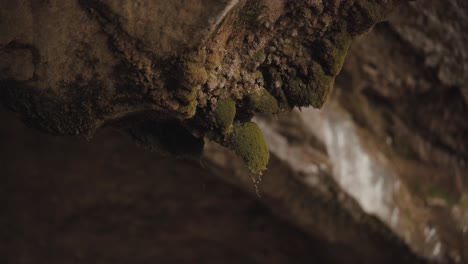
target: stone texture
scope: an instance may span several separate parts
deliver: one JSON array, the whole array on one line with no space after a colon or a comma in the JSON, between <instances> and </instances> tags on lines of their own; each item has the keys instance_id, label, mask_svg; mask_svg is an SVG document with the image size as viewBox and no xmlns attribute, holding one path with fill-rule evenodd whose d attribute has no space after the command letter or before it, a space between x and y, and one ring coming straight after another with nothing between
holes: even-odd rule
<instances>
[{"instance_id":1,"label":"stone texture","mask_svg":"<svg viewBox=\"0 0 468 264\"><path fill-rule=\"evenodd\" d=\"M2 251L8 259L29 263L31 259L60 262L72 259L77 262L101 260L150 261L165 259L178 263L197 259L238 262L283 263L308 263L312 258L319 263L428 263L465 263L468 259L468 180L467 101L466 70L467 6L464 0L403 2L388 20L375 26L367 35L358 37L387 15L396 1L174 1L165 3L156 1L3 1L0 13L0 98L4 106L20 114L26 124L54 134L91 137L99 127L112 126L131 135L138 144L164 155L192 158L192 162L162 160L124 143L123 150L114 149L126 139L107 132L85 147L67 140L33 134L5 116L2 154L7 182L2 188L8 211L2 221L4 241ZM213 141L226 145L224 129L218 132L215 111L219 102L228 98L235 101L235 124L248 122L259 110L250 103L253 95L263 93L265 88L275 99L282 113L276 118L258 114L253 120L261 128L270 147L271 164L262 176L252 175L234 154ZM306 109L290 111L293 106L321 106L330 95L330 103L321 111ZM193 186L208 180L213 188L205 192L195 192ZM154 218L171 227L165 234L151 224ZM116 243L121 231L130 243ZM197 220L193 222L172 222L183 217ZM71 218L71 227L56 230ZM226 215L226 208L236 209L236 215ZM187 19L177 20L176 9ZM140 14L161 14L159 19ZM210 139L203 150L203 138ZM81 170L74 167L82 159ZM87 163L95 169L83 170ZM202 214L194 208L208 209ZM145 238L147 231L155 240Z\"/></svg>"},{"instance_id":2,"label":"stone texture","mask_svg":"<svg viewBox=\"0 0 468 264\"><path fill-rule=\"evenodd\" d=\"M164 122L168 119L178 123L197 138L205 136L226 146L222 131L213 131L210 117L218 100L230 98L236 101L237 113L236 122L245 123L252 117L252 109L245 102L250 95L264 93L265 88L276 99L283 112L297 106L321 107L327 98L335 77L341 68L351 39L367 31L400 1L338 1L334 2L308 1L137 1L130 2L120 1L76 0L72 1L3 1L5 17L1 23L2 36L0 44L2 54L0 82L3 102L10 108L19 112L32 124L50 133L90 137L96 129L108 123L118 121L128 116L142 114L152 118L152 122Z\"/></svg>"}]
</instances>

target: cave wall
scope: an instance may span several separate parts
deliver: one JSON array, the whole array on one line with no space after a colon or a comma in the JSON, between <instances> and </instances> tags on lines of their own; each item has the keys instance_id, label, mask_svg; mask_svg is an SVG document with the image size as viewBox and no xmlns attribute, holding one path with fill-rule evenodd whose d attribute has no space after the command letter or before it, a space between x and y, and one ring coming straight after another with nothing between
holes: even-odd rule
<instances>
[{"instance_id":1,"label":"cave wall","mask_svg":"<svg viewBox=\"0 0 468 264\"><path fill-rule=\"evenodd\" d=\"M337 252L360 263L413 263L422 262L465 263L468 258L468 199L467 82L468 58L465 44L468 38L467 5L464 0L434 1L192 1L159 2L137 1L131 4L120 1L6 1L0 1L0 102L27 125L53 135L86 137L93 143L77 143L77 138L56 138L38 134L19 125L9 114L2 114L2 166L7 184L2 185L5 205L2 251L8 260L28 263L33 259L56 261L115 260L120 249L122 262L138 254L141 261L169 256L167 261L185 261L212 256L214 260L230 256L258 262L274 261L265 256L278 256L278 263L296 258L298 263L313 258L326 263L344 261ZM257 174L266 164L255 165L256 176L245 167L258 152L240 151L232 133L250 122L255 113L254 121L262 131L269 149L270 163L261 177ZM194 172L215 187L194 193L200 181L198 177L187 177L188 172ZM171 233L166 236L149 221L159 217L165 219L161 224L170 226ZM173 219L194 217L202 224L196 228L189 222L172 223ZM121 234L142 247L134 248L125 242L111 244ZM185 157L192 161L161 159L156 154ZM149 248L168 239L174 242L153 252ZM135 148L128 141L128 134L137 143L156 155ZM286 249L285 239L293 235L295 250ZM216 235L224 229L211 226L218 221L230 231L221 236ZM123 131L125 136L100 131L111 127ZM147 240L135 239L144 235L143 229L152 231L153 237ZM214 241L228 244L217 252L211 248ZM254 229L263 231L250 236L250 222L259 223ZM219 144L232 148L244 158L244 162ZM225 207L237 209L235 215L226 216ZM159 215L145 215L155 208L164 211ZM246 235L256 243L242 245ZM192 195L207 203L202 205L191 200ZM227 115L218 110L227 101ZM259 240L272 241L258 249ZM134 219L141 221L141 226L131 227ZM208 208L208 216L195 208ZM185 252L178 257L174 247ZM324 107L319 111L303 106ZM255 146L264 152L265 144ZM190 251L195 244L201 248Z\"/></svg>"}]
</instances>

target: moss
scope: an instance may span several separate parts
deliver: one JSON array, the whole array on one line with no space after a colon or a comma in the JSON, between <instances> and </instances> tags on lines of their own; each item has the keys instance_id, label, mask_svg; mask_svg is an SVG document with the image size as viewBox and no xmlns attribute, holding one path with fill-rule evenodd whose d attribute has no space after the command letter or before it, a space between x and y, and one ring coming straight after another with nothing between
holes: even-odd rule
<instances>
[{"instance_id":1,"label":"moss","mask_svg":"<svg viewBox=\"0 0 468 264\"><path fill-rule=\"evenodd\" d=\"M304 106L309 104L309 103L306 84L299 78L295 77L297 78L291 78L286 88L286 92L288 99L288 101L292 104L290 105L299 106Z\"/></svg>"},{"instance_id":2,"label":"moss","mask_svg":"<svg viewBox=\"0 0 468 264\"><path fill-rule=\"evenodd\" d=\"M334 76L338 74L342 67L349 47L352 39L348 32L347 33L344 29L327 32L323 39L318 41L313 44L314 49L314 55L313 53L314 60L318 61L322 66L327 74Z\"/></svg>"},{"instance_id":3,"label":"moss","mask_svg":"<svg viewBox=\"0 0 468 264\"><path fill-rule=\"evenodd\" d=\"M334 81L334 77L329 75L325 73L321 65L314 62L313 65L313 79L309 87L310 105L316 108L320 108L324 105L333 86Z\"/></svg>"},{"instance_id":4,"label":"moss","mask_svg":"<svg viewBox=\"0 0 468 264\"><path fill-rule=\"evenodd\" d=\"M290 106L285 92L283 88L283 80L280 73L274 68L276 67L269 67L268 69L264 70L262 76L268 88L268 90L277 101L278 104L280 108L286 109L290 109Z\"/></svg>"},{"instance_id":5,"label":"moss","mask_svg":"<svg viewBox=\"0 0 468 264\"><path fill-rule=\"evenodd\" d=\"M379 22L386 15L384 14L388 12L388 8L387 8L378 1L372 0L361 0L357 2L357 6L358 5L365 11L369 18L371 18L374 23Z\"/></svg>"},{"instance_id":6,"label":"moss","mask_svg":"<svg viewBox=\"0 0 468 264\"><path fill-rule=\"evenodd\" d=\"M253 29L257 29L261 27L261 21L259 21L259 15L262 14L262 10L264 13L267 6L263 4L262 4L258 1L247 1L245 5L241 10L239 14L239 20L237 21L241 21Z\"/></svg>"},{"instance_id":7,"label":"moss","mask_svg":"<svg viewBox=\"0 0 468 264\"><path fill-rule=\"evenodd\" d=\"M244 124L234 124L233 130L228 139L227 144L228 147L236 152L244 161L251 172L256 173L260 173L265 170L268 163L269 157L269 151L264 137L261 131L255 123L251 122L248 122Z\"/></svg>"},{"instance_id":8,"label":"moss","mask_svg":"<svg viewBox=\"0 0 468 264\"><path fill-rule=\"evenodd\" d=\"M220 65L221 65L222 61L223 61L224 55L222 51L216 51L208 55L206 61L206 65L209 70L213 70Z\"/></svg>"},{"instance_id":9,"label":"moss","mask_svg":"<svg viewBox=\"0 0 468 264\"><path fill-rule=\"evenodd\" d=\"M214 112L214 115L217 129L218 129L224 134L225 134L230 130L231 130L234 119L236 113L236 109L235 102L231 99L223 99L219 101L218 102L217 107Z\"/></svg>"},{"instance_id":10,"label":"moss","mask_svg":"<svg viewBox=\"0 0 468 264\"><path fill-rule=\"evenodd\" d=\"M279 112L280 110L277 100L265 89L262 89L259 93L253 94L248 97L248 102L251 109L256 112L268 114L275 114Z\"/></svg>"},{"instance_id":11,"label":"moss","mask_svg":"<svg viewBox=\"0 0 468 264\"><path fill-rule=\"evenodd\" d=\"M325 39L320 43L318 48L319 54L318 58L323 66L327 74L335 76L339 73L342 67L349 47L351 42L351 38L347 33L343 32L336 33L332 34L332 37Z\"/></svg>"},{"instance_id":12,"label":"moss","mask_svg":"<svg viewBox=\"0 0 468 264\"><path fill-rule=\"evenodd\" d=\"M179 113L183 114L184 118L188 118L194 116L196 112L197 105L197 101L196 99L198 94L200 90L200 86L194 86L196 87L191 89L193 90L187 90L179 89L177 95L177 100L180 104L180 106L176 109Z\"/></svg>"},{"instance_id":13,"label":"moss","mask_svg":"<svg viewBox=\"0 0 468 264\"><path fill-rule=\"evenodd\" d=\"M253 55L253 57L256 62L260 64L264 62L266 59L266 55L264 51L264 49L262 49L258 51Z\"/></svg>"},{"instance_id":14,"label":"moss","mask_svg":"<svg viewBox=\"0 0 468 264\"><path fill-rule=\"evenodd\" d=\"M321 65L315 62L314 61L312 68L312 76L307 84L300 78L296 77L291 79L288 84L285 91L287 95L289 103L294 106L312 106L316 108L321 108L326 101L334 81L334 77L329 75L325 73Z\"/></svg>"},{"instance_id":15,"label":"moss","mask_svg":"<svg viewBox=\"0 0 468 264\"><path fill-rule=\"evenodd\" d=\"M352 32L356 34L360 34L364 33L372 27L376 23L381 21L387 14L390 8L386 7L383 3L379 3L379 1L371 0L359 0L351 7L348 21L351 22L349 26Z\"/></svg>"},{"instance_id":16,"label":"moss","mask_svg":"<svg viewBox=\"0 0 468 264\"><path fill-rule=\"evenodd\" d=\"M42 131L55 135L61 135L80 136L90 140L98 125L97 120L102 120L113 113L114 109L109 104L112 94L106 87L103 82L95 78L88 81L84 81L78 77L75 80L68 82L63 82L61 89L66 92L60 97L49 92L40 91L27 82L10 80L0 80L0 104L11 110L19 113L26 124L39 129ZM95 89L85 89L88 87L95 87Z\"/></svg>"},{"instance_id":17,"label":"moss","mask_svg":"<svg viewBox=\"0 0 468 264\"><path fill-rule=\"evenodd\" d=\"M191 101L188 104L180 106L177 110L181 113L184 114L185 118L189 117L193 117L195 115L197 106L197 101L195 100Z\"/></svg>"},{"instance_id":18,"label":"moss","mask_svg":"<svg viewBox=\"0 0 468 264\"><path fill-rule=\"evenodd\" d=\"M205 68L200 64L196 63L187 63L185 69L186 78L189 83L194 84L201 84L206 83L207 79L208 79L208 75Z\"/></svg>"},{"instance_id":19,"label":"moss","mask_svg":"<svg viewBox=\"0 0 468 264\"><path fill-rule=\"evenodd\" d=\"M177 99L181 101L182 104L189 104L194 101L196 100L198 93L199 89L190 89L192 90L179 89L177 92Z\"/></svg>"}]
</instances>

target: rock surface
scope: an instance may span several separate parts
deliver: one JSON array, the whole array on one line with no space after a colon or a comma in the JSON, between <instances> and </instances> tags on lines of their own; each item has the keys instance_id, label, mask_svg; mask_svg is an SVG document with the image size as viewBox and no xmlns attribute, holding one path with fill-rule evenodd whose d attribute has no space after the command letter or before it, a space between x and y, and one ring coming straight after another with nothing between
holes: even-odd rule
<instances>
[{"instance_id":1,"label":"rock surface","mask_svg":"<svg viewBox=\"0 0 468 264\"><path fill-rule=\"evenodd\" d=\"M309 263L312 258L320 263L468 263L468 111L467 72L468 7L464 0L401 2L387 21L376 25L370 33L360 37L393 8L396 1L136 1L2 1L0 10L0 99L4 106L19 113L26 124L53 134L91 137L97 133L93 142L84 144L72 138L55 138L27 130L6 114L2 114L0 163L6 184L0 186L6 217L0 218L2 241L0 251L7 262L33 263L94 262L113 262L216 263L222 261L262 263ZM243 161L217 143L237 150L245 147L233 140L236 131L254 117L269 146L270 164L262 176L251 174ZM167 160L134 148L125 137L102 127L113 127L130 135L137 143L162 155L188 158L193 161ZM330 101L321 111L308 108L288 112L295 106L321 107L335 85ZM242 157L257 157L247 152Z\"/></svg>"},{"instance_id":2,"label":"rock surface","mask_svg":"<svg viewBox=\"0 0 468 264\"><path fill-rule=\"evenodd\" d=\"M122 124L121 120L132 115L142 115L145 121L165 126L168 120L189 132L183 142L195 142L186 149L191 150L197 147L205 136L228 147L240 145L227 143L233 138L227 131L220 131L212 126L218 122L211 117L221 99L233 99L237 109L235 119L238 127L250 120L254 112L271 112L272 107L277 106L279 111L286 111L295 106L322 107L340 69L352 38L367 31L391 10L398 0L385 1L353 0L343 1L218 1L151 1L145 0L128 2L116 0L103 1L87 0L39 2L38 1L2 1L1 40L0 83L3 101L10 108L22 113L29 123L50 133L90 137L96 129L111 122ZM155 130L153 141L162 154L177 155L172 151L176 146L166 146L160 132ZM148 138L148 125L131 124L133 136ZM263 155L253 147L250 153L242 157ZM252 172L259 169L251 166Z\"/></svg>"},{"instance_id":3,"label":"rock surface","mask_svg":"<svg viewBox=\"0 0 468 264\"><path fill-rule=\"evenodd\" d=\"M392 218L399 219L395 224L401 236L425 255L457 263L468 262L468 206L467 202L468 182L467 153L468 145L468 102L466 94L468 88L465 74L468 63L466 44L468 30L467 1L449 1L442 3L420 1L401 5L386 22L378 25L366 36L354 41L341 75L336 82L336 104L349 113L350 122L354 123L361 141L374 160L378 160L385 172L375 171L376 178L386 174L382 189L387 196L388 212L379 213L373 210L391 225ZM329 153L333 160L335 154Z\"/></svg>"}]
</instances>

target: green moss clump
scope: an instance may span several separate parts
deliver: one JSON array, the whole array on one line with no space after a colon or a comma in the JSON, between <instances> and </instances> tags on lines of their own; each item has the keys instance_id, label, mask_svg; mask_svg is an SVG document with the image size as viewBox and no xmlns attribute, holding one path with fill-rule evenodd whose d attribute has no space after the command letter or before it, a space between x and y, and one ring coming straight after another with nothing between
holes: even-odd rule
<instances>
[{"instance_id":1,"label":"green moss clump","mask_svg":"<svg viewBox=\"0 0 468 264\"><path fill-rule=\"evenodd\" d=\"M295 78L290 79L288 84L286 88L286 93L289 101L291 105L296 106L306 106L310 104L309 101L309 95L307 91L307 87L305 83L299 78L295 77Z\"/></svg>"},{"instance_id":2,"label":"green moss clump","mask_svg":"<svg viewBox=\"0 0 468 264\"><path fill-rule=\"evenodd\" d=\"M184 105L182 105L176 110L180 113L187 117L192 117L195 115L197 106L197 102L196 100L192 100L194 101L190 101L188 104Z\"/></svg>"},{"instance_id":3,"label":"green moss clump","mask_svg":"<svg viewBox=\"0 0 468 264\"><path fill-rule=\"evenodd\" d=\"M217 107L214 112L214 115L217 129L218 129L224 134L228 132L232 127L232 126L236 112L236 108L235 103L232 99L223 99L219 101L218 100Z\"/></svg>"},{"instance_id":4,"label":"green moss clump","mask_svg":"<svg viewBox=\"0 0 468 264\"><path fill-rule=\"evenodd\" d=\"M256 112L268 114L275 114L279 112L280 110L277 100L265 89L262 89L259 93L250 95L248 98L248 102L250 107Z\"/></svg>"},{"instance_id":5,"label":"green moss clump","mask_svg":"<svg viewBox=\"0 0 468 264\"><path fill-rule=\"evenodd\" d=\"M264 137L260 129L254 122L248 122L244 124L235 124L232 132L229 136L227 142L227 146L231 149L235 151L244 161L251 172L256 173L260 173L265 170L269 160L269 151Z\"/></svg>"},{"instance_id":6,"label":"green moss clump","mask_svg":"<svg viewBox=\"0 0 468 264\"><path fill-rule=\"evenodd\" d=\"M325 73L321 65L315 62L314 62L312 66L312 74L310 78L309 83L306 84L301 78L296 77L291 79L288 84L285 91L289 102L292 106L312 106L316 108L321 108L326 101L334 81L334 77L329 75Z\"/></svg>"},{"instance_id":7,"label":"green moss clump","mask_svg":"<svg viewBox=\"0 0 468 264\"><path fill-rule=\"evenodd\" d=\"M324 72L323 68L320 64L313 62L313 79L309 86L310 105L316 108L320 108L324 105L333 86L334 82L334 76L331 76Z\"/></svg>"},{"instance_id":8,"label":"green moss clump","mask_svg":"<svg viewBox=\"0 0 468 264\"><path fill-rule=\"evenodd\" d=\"M191 90L179 89L177 92L177 100L179 104L179 106L177 106L177 111L182 114L184 118L188 118L194 116L196 112L197 106L197 101L196 99L199 92L199 86L192 89Z\"/></svg>"},{"instance_id":9,"label":"green moss clump","mask_svg":"<svg viewBox=\"0 0 468 264\"><path fill-rule=\"evenodd\" d=\"M319 45L319 59L325 70L329 74L335 76L339 73L342 67L349 47L351 42L350 36L345 32L336 32L329 38L322 41Z\"/></svg>"}]
</instances>

